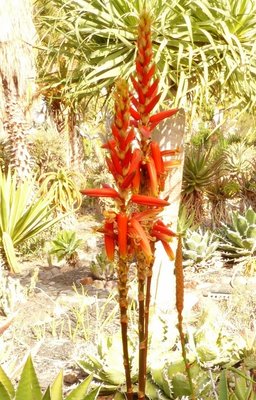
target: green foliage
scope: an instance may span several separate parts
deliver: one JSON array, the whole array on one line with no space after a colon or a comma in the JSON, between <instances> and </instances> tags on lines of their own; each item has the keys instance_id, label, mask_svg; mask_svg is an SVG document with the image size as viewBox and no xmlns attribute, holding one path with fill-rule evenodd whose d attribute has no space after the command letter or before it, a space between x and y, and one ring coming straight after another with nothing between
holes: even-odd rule
<instances>
[{"instance_id":1,"label":"green foliage","mask_svg":"<svg viewBox=\"0 0 256 400\"><path fill-rule=\"evenodd\" d=\"M205 127L202 123L200 127L199 125L199 130L194 134L192 136L190 142L194 148L201 148L206 145L210 135L211 131L208 127Z\"/></svg>"},{"instance_id":2,"label":"green foliage","mask_svg":"<svg viewBox=\"0 0 256 400\"><path fill-rule=\"evenodd\" d=\"M0 170L0 247L6 259L8 265L11 271L16 273L21 271L15 253L15 247L19 244L31 238L49 228L57 222L60 218L52 218L53 210L50 206L52 196L48 195L37 199L33 193L35 186L33 180L28 179L23 182L18 182L17 177L8 171L6 177Z\"/></svg>"},{"instance_id":3,"label":"green foliage","mask_svg":"<svg viewBox=\"0 0 256 400\"><path fill-rule=\"evenodd\" d=\"M48 172L42 175L39 180L41 185L41 194L46 195L49 191L52 196L54 205L59 211L64 212L73 209L77 209L81 206L82 200L82 196L79 190L79 187L75 181L77 179L84 180L81 174L73 171L69 171L64 169L60 169L57 171Z\"/></svg>"},{"instance_id":4,"label":"green foliage","mask_svg":"<svg viewBox=\"0 0 256 400\"><path fill-rule=\"evenodd\" d=\"M88 374L94 373L94 378L102 383L102 390L111 392L116 390L125 391L125 374L123 368L122 341L119 334L116 334L111 337L106 338L102 338L97 347L96 354L87 354L85 360L79 360L77 364ZM131 375L134 382L136 382L138 378L136 348L134 341L130 341L129 345L131 349Z\"/></svg>"},{"instance_id":5,"label":"green foliage","mask_svg":"<svg viewBox=\"0 0 256 400\"><path fill-rule=\"evenodd\" d=\"M38 378L35 371L31 357L28 357L21 374L21 376L16 390L10 380L1 367L0 368L0 396L1 400L63 400L63 373L61 371L53 383L47 389L43 396L40 388ZM92 380L92 376L89 376L73 390L68 394L65 400L96 400L99 392L99 387L89 392L89 388Z\"/></svg>"},{"instance_id":6,"label":"green foliage","mask_svg":"<svg viewBox=\"0 0 256 400\"><path fill-rule=\"evenodd\" d=\"M225 159L225 168L232 179L235 179L244 184L246 182L250 181L256 169L256 150L255 146L251 146L242 141L243 142L233 143L227 147L224 153Z\"/></svg>"},{"instance_id":7,"label":"green foliage","mask_svg":"<svg viewBox=\"0 0 256 400\"><path fill-rule=\"evenodd\" d=\"M65 142L67 142L64 134L60 134L52 127L42 127L34 134L29 136L29 150L34 162L35 170L38 176L51 171L56 171L66 165L66 147Z\"/></svg>"},{"instance_id":8,"label":"green foliage","mask_svg":"<svg viewBox=\"0 0 256 400\"><path fill-rule=\"evenodd\" d=\"M205 306L193 330L190 325L186 339L187 355L190 367L195 394L197 399L212 400L213 396L212 381L217 381L219 375L219 371L218 367L223 366L229 367L233 365L244 358L246 351L246 343L243 338L232 331L227 323L225 323L218 307L209 301ZM153 400L162 400L183 398L190 395L190 388L181 351L178 334L169 341L168 331L173 331L175 322L162 319L162 329L167 333L161 337L149 355L150 362L146 393L149 398ZM208 370L211 370L211 378Z\"/></svg>"},{"instance_id":9,"label":"green foliage","mask_svg":"<svg viewBox=\"0 0 256 400\"><path fill-rule=\"evenodd\" d=\"M256 255L256 213L250 206L243 216L238 212L231 213L231 220L230 224L222 223L222 229L220 234L218 235L220 239L220 243L219 247L223 252L225 257L229 259L234 259L241 260L241 258L251 257Z\"/></svg>"},{"instance_id":10,"label":"green foliage","mask_svg":"<svg viewBox=\"0 0 256 400\"><path fill-rule=\"evenodd\" d=\"M94 277L98 279L103 279L108 280L113 278L114 277L115 269L115 263L109 261L105 253L106 252L103 252L98 254L97 253L95 261L92 261L90 265L90 270Z\"/></svg>"},{"instance_id":11,"label":"green foliage","mask_svg":"<svg viewBox=\"0 0 256 400\"><path fill-rule=\"evenodd\" d=\"M221 374L219 383L218 388L219 396L219 400L256 400L255 384L255 380L251 378L250 373L253 371L248 371L244 366L241 368L231 368L228 370L223 370Z\"/></svg>"},{"instance_id":12,"label":"green foliage","mask_svg":"<svg viewBox=\"0 0 256 400\"><path fill-rule=\"evenodd\" d=\"M190 229L194 229L197 227L196 226L194 222L194 214L196 214L192 211L194 210L188 211L185 205L184 204L180 204L178 219L177 229L177 233L182 234L180 235L185 235L187 230Z\"/></svg>"},{"instance_id":13,"label":"green foliage","mask_svg":"<svg viewBox=\"0 0 256 400\"><path fill-rule=\"evenodd\" d=\"M63 232L59 232L55 240L52 241L52 247L49 252L49 254L54 255L57 257L58 261L60 261L64 259L66 259L69 265L74 266L76 265L78 261L78 257L77 250L81 247L84 242L76 237L76 232L72 231L61 231Z\"/></svg>"},{"instance_id":14,"label":"green foliage","mask_svg":"<svg viewBox=\"0 0 256 400\"><path fill-rule=\"evenodd\" d=\"M202 219L204 214L203 203L203 198L208 189L221 175L222 157L215 159L211 158L211 150L206 151L202 148L196 149L192 147L188 151L185 156L182 187L182 203L185 204L188 210L194 211L195 215L195 221L199 223Z\"/></svg>"},{"instance_id":15,"label":"green foliage","mask_svg":"<svg viewBox=\"0 0 256 400\"><path fill-rule=\"evenodd\" d=\"M183 264L185 266L194 266L197 268L203 267L207 265L207 261L212 260L210 261L214 262L213 257L219 245L219 241L216 238L216 236L208 231L204 231L200 228L197 230L187 230L186 235L183 242L184 243L183 252L184 261Z\"/></svg>"},{"instance_id":16,"label":"green foliage","mask_svg":"<svg viewBox=\"0 0 256 400\"><path fill-rule=\"evenodd\" d=\"M209 100L211 93L224 102L231 99L246 110L255 104L255 67L254 40L256 33L255 13L256 5L254 1L235 0L219 1L211 0L164 2L160 0L152 0L147 3L154 19L154 50L164 95L172 95L175 91L177 103L183 101L187 93L200 100L192 102L194 106L204 99ZM40 0L37 4L36 22L44 51L40 57L40 71L48 86L59 87L59 98L66 98L69 103L80 101L87 95L98 92L103 88L109 89L118 76L128 77L134 70L134 61L136 37L135 28L139 9L143 6L143 1L114 0L110 2L83 0L76 0L69 2L62 0L53 0L45 2ZM246 59L251 61L245 67Z\"/></svg>"}]
</instances>

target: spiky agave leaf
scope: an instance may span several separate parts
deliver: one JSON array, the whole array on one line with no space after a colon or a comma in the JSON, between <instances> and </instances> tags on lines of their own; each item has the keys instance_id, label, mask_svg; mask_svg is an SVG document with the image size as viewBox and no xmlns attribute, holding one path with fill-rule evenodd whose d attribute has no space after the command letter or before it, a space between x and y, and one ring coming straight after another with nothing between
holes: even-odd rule
<instances>
[{"instance_id":1,"label":"spiky agave leaf","mask_svg":"<svg viewBox=\"0 0 256 400\"><path fill-rule=\"evenodd\" d=\"M230 259L238 259L254 256L256 255L256 213L250 206L243 216L238 212L233 212L231 215L231 223L229 224L222 223L222 229L219 235L220 241L219 247L224 253L225 258Z\"/></svg>"}]
</instances>

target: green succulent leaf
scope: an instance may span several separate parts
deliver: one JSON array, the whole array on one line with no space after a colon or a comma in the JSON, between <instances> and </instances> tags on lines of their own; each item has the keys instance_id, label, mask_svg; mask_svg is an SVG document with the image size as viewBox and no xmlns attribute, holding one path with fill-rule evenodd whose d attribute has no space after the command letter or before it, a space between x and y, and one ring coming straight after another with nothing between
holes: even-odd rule
<instances>
[{"instance_id":1,"label":"green succulent leaf","mask_svg":"<svg viewBox=\"0 0 256 400\"><path fill-rule=\"evenodd\" d=\"M63 393L62 395L63 389L63 371L61 370L57 376L52 384L51 383L50 389L51 399L58 400L63 400Z\"/></svg>"},{"instance_id":2,"label":"green succulent leaf","mask_svg":"<svg viewBox=\"0 0 256 400\"><path fill-rule=\"evenodd\" d=\"M224 369L221 373L220 377L219 386L219 400L229 400L229 394L227 381L226 372Z\"/></svg>"},{"instance_id":3,"label":"green succulent leaf","mask_svg":"<svg viewBox=\"0 0 256 400\"><path fill-rule=\"evenodd\" d=\"M24 400L25 397L26 399L27 400L40 400L42 399L42 395L38 380L33 364L31 357L29 356L24 366L18 385L16 393L15 400Z\"/></svg>"},{"instance_id":4,"label":"green succulent leaf","mask_svg":"<svg viewBox=\"0 0 256 400\"><path fill-rule=\"evenodd\" d=\"M13 385L12 384L10 380L3 369L2 369L0 365L0 382L8 392L11 397L12 398L13 398L15 394L15 390Z\"/></svg>"},{"instance_id":5,"label":"green succulent leaf","mask_svg":"<svg viewBox=\"0 0 256 400\"><path fill-rule=\"evenodd\" d=\"M11 400L11 398L8 391L7 390L1 382L0 383L0 396L1 400Z\"/></svg>"}]
</instances>

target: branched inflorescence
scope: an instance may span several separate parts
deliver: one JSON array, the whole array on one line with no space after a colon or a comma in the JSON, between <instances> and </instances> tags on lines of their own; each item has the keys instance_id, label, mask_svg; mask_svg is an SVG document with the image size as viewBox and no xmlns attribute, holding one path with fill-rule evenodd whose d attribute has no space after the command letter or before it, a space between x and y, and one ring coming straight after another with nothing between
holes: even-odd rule
<instances>
[{"instance_id":1,"label":"branched inflorescence","mask_svg":"<svg viewBox=\"0 0 256 400\"><path fill-rule=\"evenodd\" d=\"M161 220L159 215L165 206L169 205L168 201L159 197L160 192L164 189L165 182L169 169L179 165L179 161L169 159L179 153L178 149L161 151L157 142L152 139L152 133L155 127L164 119L176 114L178 109L167 110L156 113L152 113L160 98L158 91L159 79L155 78L156 68L153 58L151 31L151 19L149 13L145 11L140 14L138 33L136 63L135 72L131 79L135 94L130 93L128 83L122 79L118 80L114 96L115 102L115 114L111 128L112 138L102 146L109 152L106 161L109 170L112 174L115 182L114 188L108 185L98 189L85 189L81 192L88 196L113 198L115 205L114 209L104 211L104 225L98 230L104 234L106 254L112 262L116 257L118 261L118 281L122 336L128 398L132 400L132 390L127 339L128 273L130 263L136 261L138 281L139 323L139 381L138 398L143 399L145 395L146 366L148 335L148 315L150 296L150 286L154 256L155 242L160 241L172 261L175 257L169 243L177 235Z\"/></svg>"}]
</instances>

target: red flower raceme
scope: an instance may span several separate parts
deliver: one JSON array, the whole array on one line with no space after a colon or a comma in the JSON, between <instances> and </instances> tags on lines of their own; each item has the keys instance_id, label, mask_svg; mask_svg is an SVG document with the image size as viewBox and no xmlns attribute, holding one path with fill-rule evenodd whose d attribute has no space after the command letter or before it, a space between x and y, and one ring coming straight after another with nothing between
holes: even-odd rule
<instances>
[{"instance_id":1,"label":"red flower raceme","mask_svg":"<svg viewBox=\"0 0 256 400\"><path fill-rule=\"evenodd\" d=\"M159 101L161 96L158 90L159 79L154 77L156 71L156 67L153 58L151 32L151 18L148 12L144 11L141 16L138 28L137 53L136 60L136 75L131 77L132 82L136 95L131 97L132 105L130 109L130 112L133 119L132 124L139 129L139 131L142 137L148 139L151 135L152 130L164 119L169 117L178 112L178 109L163 111L154 115L150 115Z\"/></svg>"}]
</instances>

